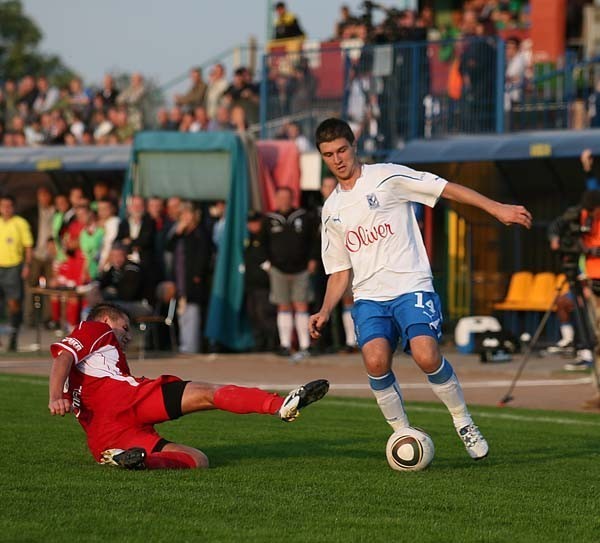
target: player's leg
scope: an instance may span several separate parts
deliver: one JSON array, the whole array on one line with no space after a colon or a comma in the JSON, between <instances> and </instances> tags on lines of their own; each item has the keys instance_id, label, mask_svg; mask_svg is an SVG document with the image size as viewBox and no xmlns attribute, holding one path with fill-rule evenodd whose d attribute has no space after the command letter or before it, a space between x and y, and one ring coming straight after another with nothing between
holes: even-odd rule
<instances>
[{"instance_id":1,"label":"player's leg","mask_svg":"<svg viewBox=\"0 0 600 543\"><path fill-rule=\"evenodd\" d=\"M294 310L294 321L299 347L299 351L292 357L292 361L298 362L309 356L310 339L309 326L309 319L308 304L310 296L310 278L308 270L300 273L292 275L291 284L291 298Z\"/></svg>"},{"instance_id":2,"label":"player's leg","mask_svg":"<svg viewBox=\"0 0 600 543\"><path fill-rule=\"evenodd\" d=\"M190 382L185 387L181 399L181 415L203 410L218 409L238 414L268 414L277 416L288 423L297 418L301 409L323 398L328 391L329 383L323 379L310 382L293 390L286 397L257 388L243 387L235 385L219 385L206 383Z\"/></svg>"},{"instance_id":3,"label":"player's leg","mask_svg":"<svg viewBox=\"0 0 600 543\"><path fill-rule=\"evenodd\" d=\"M387 338L374 338L363 346L361 350L364 363L368 376L370 387L381 411L389 425L396 431L409 426L409 421L404 409L403 399L400 387L392 370L392 358L393 352Z\"/></svg>"},{"instance_id":4,"label":"player's leg","mask_svg":"<svg viewBox=\"0 0 600 543\"><path fill-rule=\"evenodd\" d=\"M452 417L455 428L471 457L477 459L485 457L488 452L488 444L473 421L466 404L460 383L450 363L441 355L436 338L428 335L419 335L410 338L410 350L414 360L425 373L433 391L436 395L447 407Z\"/></svg>"},{"instance_id":5,"label":"player's leg","mask_svg":"<svg viewBox=\"0 0 600 543\"><path fill-rule=\"evenodd\" d=\"M398 341L398 334L391 317L387 311L385 304L371 301L361 300L354 305L353 312L353 318L356 325L357 339L368 375L370 387L386 420L395 431L410 425L404 409L403 400L400 387L392 370L392 356Z\"/></svg>"},{"instance_id":6,"label":"player's leg","mask_svg":"<svg viewBox=\"0 0 600 543\"><path fill-rule=\"evenodd\" d=\"M456 430L471 457L478 460L488 454L488 444L477 427L473 422L465 402L462 388L450 363L441 355L438 344L442 334L442 317L440 300L435 292L421 292L406 293L394 302L394 316L402 331L405 351L409 352L417 364L426 374L433 391L449 410Z\"/></svg>"}]
</instances>

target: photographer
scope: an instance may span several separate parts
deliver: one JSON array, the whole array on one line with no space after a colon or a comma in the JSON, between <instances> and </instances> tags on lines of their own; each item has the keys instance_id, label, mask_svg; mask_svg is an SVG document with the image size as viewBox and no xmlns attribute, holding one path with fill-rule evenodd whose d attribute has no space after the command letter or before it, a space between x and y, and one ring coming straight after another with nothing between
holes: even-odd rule
<instances>
[{"instance_id":1,"label":"photographer","mask_svg":"<svg viewBox=\"0 0 600 543\"><path fill-rule=\"evenodd\" d=\"M569 280L569 285L573 286L578 279L579 271L578 262L583 254L585 262L584 266L586 282L583 289L583 296L586 301L592 327L596 337L600 337L600 328L597 316L600 305L600 191L594 190L584 193L580 206L571 207L550 225L548 232L551 249L560 252L564 272ZM559 300L558 308L562 310L561 329L563 336L562 342L569 339L570 333L567 326L562 328L569 323L564 321L568 318L568 314L576 309L577 301L571 292L571 305L565 298ZM579 351L579 360L565 369L586 369L594 365L594 358L589 352ZM600 407L600 395L598 395L598 382L595 378L597 397L585 403L587 407ZM598 368L594 368L597 376ZM595 350L599 349L596 344Z\"/></svg>"}]
</instances>

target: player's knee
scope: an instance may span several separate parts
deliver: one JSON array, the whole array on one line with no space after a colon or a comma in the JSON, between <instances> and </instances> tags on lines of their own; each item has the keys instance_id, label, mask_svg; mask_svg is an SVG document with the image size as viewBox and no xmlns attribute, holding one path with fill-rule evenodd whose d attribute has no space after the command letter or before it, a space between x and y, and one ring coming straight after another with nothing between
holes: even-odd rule
<instances>
[{"instance_id":1,"label":"player's knee","mask_svg":"<svg viewBox=\"0 0 600 543\"><path fill-rule=\"evenodd\" d=\"M414 359L418 366L424 371L428 373L436 371L439 367L441 363L441 354L436 343L430 342L421 344L415 349L411 344L411 352Z\"/></svg>"}]
</instances>

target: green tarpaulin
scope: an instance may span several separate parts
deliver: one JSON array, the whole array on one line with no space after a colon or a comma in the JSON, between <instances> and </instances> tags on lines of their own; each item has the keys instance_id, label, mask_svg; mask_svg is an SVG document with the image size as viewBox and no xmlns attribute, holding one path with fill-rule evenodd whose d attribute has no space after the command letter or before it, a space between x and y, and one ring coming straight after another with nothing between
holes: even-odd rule
<instances>
[{"instance_id":1,"label":"green tarpaulin","mask_svg":"<svg viewBox=\"0 0 600 543\"><path fill-rule=\"evenodd\" d=\"M253 343L252 335L243 309L244 287L244 241L247 235L246 220L248 208L248 182L247 159L244 147L238 136L230 132L192 133L162 132L141 132L136 134L124 191L124 196L134 193L146 196L155 195L166 197L175 195L195 200L208 200L223 199L227 201L225 228L218 252L205 332L209 338L237 351L247 350Z\"/></svg>"}]
</instances>

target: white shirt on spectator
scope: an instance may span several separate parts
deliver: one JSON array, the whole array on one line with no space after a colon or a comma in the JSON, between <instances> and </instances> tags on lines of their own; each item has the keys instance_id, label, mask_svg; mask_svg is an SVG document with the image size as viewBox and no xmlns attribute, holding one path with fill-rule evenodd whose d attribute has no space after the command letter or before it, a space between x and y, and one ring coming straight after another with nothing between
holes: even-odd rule
<instances>
[{"instance_id":1,"label":"white shirt on spectator","mask_svg":"<svg viewBox=\"0 0 600 543\"><path fill-rule=\"evenodd\" d=\"M219 105L222 96L229 86L228 81L224 78L219 79L219 80L209 83L207 89L205 97L206 110L209 118L213 118Z\"/></svg>"},{"instance_id":2,"label":"white shirt on spectator","mask_svg":"<svg viewBox=\"0 0 600 543\"><path fill-rule=\"evenodd\" d=\"M103 225L104 233L99 262L99 271L105 271L108 267L108 260L111 249L118 233L120 221L118 217L112 216L107 219Z\"/></svg>"},{"instance_id":3,"label":"white shirt on spectator","mask_svg":"<svg viewBox=\"0 0 600 543\"><path fill-rule=\"evenodd\" d=\"M44 97L41 93L35 100L32 107L35 112L39 114L50 110L58 101L60 96L59 91L56 87L49 87Z\"/></svg>"}]
</instances>

